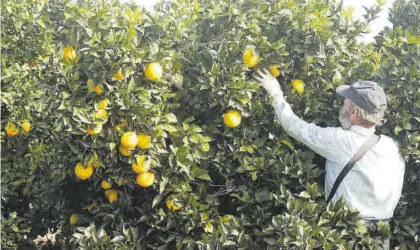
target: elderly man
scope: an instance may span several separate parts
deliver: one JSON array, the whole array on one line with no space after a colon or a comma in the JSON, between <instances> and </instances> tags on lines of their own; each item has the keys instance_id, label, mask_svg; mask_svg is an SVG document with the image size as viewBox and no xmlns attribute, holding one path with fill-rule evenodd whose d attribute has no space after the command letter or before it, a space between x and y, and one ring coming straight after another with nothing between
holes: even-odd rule
<instances>
[{"instance_id":1,"label":"elderly man","mask_svg":"<svg viewBox=\"0 0 420 250\"><path fill-rule=\"evenodd\" d=\"M265 69L262 71L258 70L253 76L267 91L273 100L273 104L278 120L287 133L326 159L326 167L325 190L328 200L336 201L341 197L349 207L359 210L362 220L369 221L385 220L391 218L401 195L405 168L404 158L400 155L397 144L390 137L374 135L375 126L379 124L384 115L387 105L386 96L382 88L372 81L359 81L350 86L344 85L337 88L337 94L345 98L344 104L339 113L339 118L342 128L324 128L305 122L295 115L284 97L278 81ZM385 249L389 248L389 240L383 244Z\"/></svg>"}]
</instances>

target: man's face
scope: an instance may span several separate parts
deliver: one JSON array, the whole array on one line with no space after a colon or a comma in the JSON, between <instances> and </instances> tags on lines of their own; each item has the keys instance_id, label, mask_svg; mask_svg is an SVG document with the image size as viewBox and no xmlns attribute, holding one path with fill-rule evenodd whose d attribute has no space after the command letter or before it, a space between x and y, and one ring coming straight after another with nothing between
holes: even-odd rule
<instances>
[{"instance_id":1,"label":"man's face","mask_svg":"<svg viewBox=\"0 0 420 250\"><path fill-rule=\"evenodd\" d=\"M351 113L350 106L351 101L349 98L345 98L344 103L339 112L339 120L341 125L343 129L348 130L352 126L351 117L352 111Z\"/></svg>"}]
</instances>

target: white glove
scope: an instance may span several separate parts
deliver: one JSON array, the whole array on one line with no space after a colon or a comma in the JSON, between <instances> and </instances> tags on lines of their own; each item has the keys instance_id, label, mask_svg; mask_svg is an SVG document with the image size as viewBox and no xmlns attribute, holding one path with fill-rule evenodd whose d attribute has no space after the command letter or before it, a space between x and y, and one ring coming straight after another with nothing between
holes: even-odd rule
<instances>
[{"instance_id":1,"label":"white glove","mask_svg":"<svg viewBox=\"0 0 420 250\"><path fill-rule=\"evenodd\" d=\"M260 83L260 86L263 86L271 97L274 99L279 97L280 98L284 98L283 93L280 87L280 85L276 78L272 76L268 70L264 68L263 71L259 70L254 74L252 75L253 79Z\"/></svg>"}]
</instances>

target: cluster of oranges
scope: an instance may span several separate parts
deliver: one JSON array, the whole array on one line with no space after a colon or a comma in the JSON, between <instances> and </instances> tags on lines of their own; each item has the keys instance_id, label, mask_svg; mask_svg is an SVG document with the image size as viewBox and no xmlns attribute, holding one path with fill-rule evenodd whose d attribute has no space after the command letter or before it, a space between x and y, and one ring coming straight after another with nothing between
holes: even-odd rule
<instances>
[{"instance_id":1,"label":"cluster of oranges","mask_svg":"<svg viewBox=\"0 0 420 250\"><path fill-rule=\"evenodd\" d=\"M21 132L20 131L15 123L10 123L10 122L6 125L5 129L7 136L12 137L17 135ZM31 129L31 124L30 122L26 120L21 123L21 126L22 128L25 133L29 133Z\"/></svg>"},{"instance_id":2,"label":"cluster of oranges","mask_svg":"<svg viewBox=\"0 0 420 250\"><path fill-rule=\"evenodd\" d=\"M142 150L149 149L151 142L151 138L144 133L124 132L120 139L119 151L121 155L128 157L132 156L137 147ZM137 155L131 165L133 172L137 174L136 183L140 186L146 188L152 186L155 181L155 177L154 173L150 171L150 162L145 155ZM102 130L102 124L109 118L106 109L111 102L107 99L103 99L97 105L97 109L94 118L103 122L96 122L94 127L88 126L88 135L94 135L99 134ZM163 76L163 69L159 63L153 62L145 67L144 73L146 78L151 81L158 81ZM88 179L93 173L93 168L95 165L100 166L100 161L95 159L85 168L81 162L76 165L75 170L76 175L79 179L84 180ZM241 122L241 114L235 110L230 110L223 116L224 124L230 128L235 128L239 126ZM252 68L257 66L260 62L260 56L252 49L247 49L243 55L243 61L247 66ZM105 195L111 204L118 200L118 191L112 188L112 182L108 180L102 180L101 186L105 191ZM173 195L166 200L167 209L177 211L183 208L183 204L179 198ZM63 53L63 62L73 62L77 56L75 50L71 47L65 47ZM299 94L303 93L305 84L302 80L297 79L292 82L293 89ZM271 65L268 70L274 77L278 77L281 73L277 66ZM126 79L120 67L112 78L119 81ZM103 92L103 87L98 85L92 89L100 96ZM19 133L15 126L10 125L8 129L8 134ZM122 127L124 127L128 124L124 121L122 123L115 126L115 129L120 132ZM74 224L78 221L78 216L73 214L70 219L70 224ZM88 79L88 86L93 87L93 81ZM89 211L94 207L93 203L88 207Z\"/></svg>"},{"instance_id":3,"label":"cluster of oranges","mask_svg":"<svg viewBox=\"0 0 420 250\"><path fill-rule=\"evenodd\" d=\"M227 127L234 128L240 125L241 121L241 115L238 111L234 110L230 110L224 114L224 123ZM244 62L248 67L253 68L259 64L261 60L259 55L252 49L247 49L244 53L242 58ZM305 85L302 79L296 79L292 81L293 88L299 95L303 94ZM278 77L281 73L277 66L274 65L270 65L268 70L274 77Z\"/></svg>"},{"instance_id":4,"label":"cluster of oranges","mask_svg":"<svg viewBox=\"0 0 420 250\"><path fill-rule=\"evenodd\" d=\"M125 132L121 137L120 143L119 150L121 154L127 157L131 156L136 147L142 150L145 150L149 148L151 143L151 139L147 134L142 133L137 134L133 132ZM146 188L152 186L155 180L155 177L153 173L149 171L149 163L150 162L146 161L146 156L142 155L136 157L136 161L132 163L132 169L137 175L136 181L139 186Z\"/></svg>"},{"instance_id":5,"label":"cluster of oranges","mask_svg":"<svg viewBox=\"0 0 420 250\"><path fill-rule=\"evenodd\" d=\"M259 64L260 60L260 56L252 49L248 49L244 52L243 56L243 60L246 65L251 68L255 67ZM299 94L303 94L305 85L302 79L296 79L292 81L292 86L295 91ZM269 67L269 71L274 77L278 77L281 73L279 69L274 65L270 65Z\"/></svg>"},{"instance_id":6,"label":"cluster of oranges","mask_svg":"<svg viewBox=\"0 0 420 250\"><path fill-rule=\"evenodd\" d=\"M102 130L102 127L104 123L108 120L108 113L106 109L110 103L111 102L107 99L102 99L97 105L97 110L94 116L94 120L98 121L99 122L95 122L95 124L91 126L91 125L88 126L87 133L90 135L95 135L99 134Z\"/></svg>"},{"instance_id":7,"label":"cluster of oranges","mask_svg":"<svg viewBox=\"0 0 420 250\"><path fill-rule=\"evenodd\" d=\"M146 66L144 70L144 74L147 79L151 81L157 81L161 79L163 75L163 69L160 64L156 62L152 62ZM62 54L63 52L62 58L63 62L73 64L77 58L77 54L74 48L70 46L67 46L63 48ZM94 83L90 78L87 82L88 87L94 91L99 95L103 94L104 90L103 85L100 84L93 87ZM113 76L113 80L119 81L123 81L126 77L123 73L122 69L118 68L116 72Z\"/></svg>"},{"instance_id":8,"label":"cluster of oranges","mask_svg":"<svg viewBox=\"0 0 420 250\"><path fill-rule=\"evenodd\" d=\"M121 137L119 149L120 154L126 157L130 157L133 153L136 147L142 150L149 149L151 142L151 138L147 135L143 133L125 132ZM146 188L152 186L155 180L154 174L149 171L149 163L144 155L138 155L132 165L133 171L138 174L136 181L139 186ZM107 122L108 118L108 114L107 109L110 103L109 99L104 99L95 105L96 111L93 116L94 124L88 126L87 133L92 136L100 134L103 128L103 124ZM93 174L94 168L100 166L100 162L96 152L91 158L86 166L81 162L77 163L74 169L76 176L81 180L88 180ZM151 81L157 81L161 79L163 75L163 68L158 62L152 62L145 67L144 72L145 77ZM118 191L112 188L112 182L108 180L102 180L101 186L105 191L105 195L108 199L110 203L114 203L118 198ZM65 46L62 52L62 59L64 63L73 64L77 61L77 54L74 48L70 46ZM103 84L96 84L91 78L87 82L89 92L95 92L99 95L104 94L104 89ZM113 75L112 80L117 81L122 81L126 79L122 69L118 68L115 74ZM114 129L118 132L122 132L122 128L128 125L124 119L121 123L116 125ZM16 134L20 132L12 124L8 130L10 134ZM71 217L71 223L78 220L76 217ZM93 203L89 208L90 211L93 207Z\"/></svg>"}]
</instances>

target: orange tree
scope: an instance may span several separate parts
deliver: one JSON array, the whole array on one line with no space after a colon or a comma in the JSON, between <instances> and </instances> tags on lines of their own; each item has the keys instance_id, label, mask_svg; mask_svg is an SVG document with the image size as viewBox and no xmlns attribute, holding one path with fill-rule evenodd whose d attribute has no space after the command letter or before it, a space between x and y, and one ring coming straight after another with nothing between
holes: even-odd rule
<instances>
[{"instance_id":1,"label":"orange tree","mask_svg":"<svg viewBox=\"0 0 420 250\"><path fill-rule=\"evenodd\" d=\"M53 238L57 246L78 246L84 249L99 247L191 249L229 248L234 249L285 248L347 248L354 244L359 248L375 248L381 236L390 233L385 224L380 224L379 230L371 232L363 226L356 212L345 207L341 202L327 205L324 200L322 182L323 160L305 147L288 137L276 123L268 98L249 77L252 70L259 67L269 67L276 74L297 114L306 120L324 126L337 126L336 115L341 102L334 96L334 87L362 78L385 77L387 67L381 65L381 49L372 45L364 46L356 43L356 37L367 28L367 22L352 22L350 10L342 10L338 3L294 0L286 1L190 1L182 0L160 3L152 14L136 6L120 4L114 1L98 1L38 0L5 3L2 9L2 127L9 129L2 132L2 245L19 247L48 244L42 237L32 241L38 235ZM372 20L380 8L376 6L367 11L366 21ZM386 133L398 125L388 121ZM25 132L26 120L32 125L30 132ZM404 234L414 241L415 234ZM413 144L406 149L415 150Z\"/></svg>"}]
</instances>

